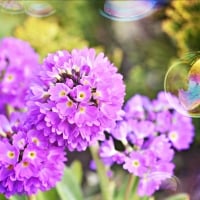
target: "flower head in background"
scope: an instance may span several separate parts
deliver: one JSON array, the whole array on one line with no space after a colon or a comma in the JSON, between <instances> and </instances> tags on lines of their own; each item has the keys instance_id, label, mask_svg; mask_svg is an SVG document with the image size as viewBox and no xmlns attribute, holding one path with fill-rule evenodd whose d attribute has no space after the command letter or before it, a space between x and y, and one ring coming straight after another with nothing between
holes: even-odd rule
<instances>
[{"instance_id":1,"label":"flower head in background","mask_svg":"<svg viewBox=\"0 0 200 200\"><path fill-rule=\"evenodd\" d=\"M38 81L31 86L28 105L33 124L36 124L37 130L42 130L45 136L49 138L52 143L57 142L59 146L66 145L70 151L75 149L79 151L84 150L92 143L102 138L104 130L115 126L115 122L119 117L119 113L122 106L125 93L125 87L122 80L122 76L117 71L116 67L105 57L103 53L96 55L95 50L86 48L81 50L74 49L71 53L67 51L59 51L53 54L49 54L43 63L41 72Z\"/></svg>"},{"instance_id":2,"label":"flower head in background","mask_svg":"<svg viewBox=\"0 0 200 200\"><path fill-rule=\"evenodd\" d=\"M29 87L30 81L36 71L38 71L39 63L39 58L37 54L27 42L15 38L10 37L0 40L0 99L2 105L9 103L12 107L23 108L25 105L25 98L26 92Z\"/></svg>"},{"instance_id":3,"label":"flower head in background","mask_svg":"<svg viewBox=\"0 0 200 200\"><path fill-rule=\"evenodd\" d=\"M22 116L22 113L18 114L13 113L9 121L4 115L0 115L0 120L2 123L0 127L0 193L2 193L9 197L13 195L30 195L34 194L38 192L38 190L45 191L50 189L55 186L56 183L61 180L64 170L65 162L66 160L64 150L62 147L57 147L50 144L46 138L38 131L33 128L28 130L23 127L27 127L23 122L24 116Z\"/></svg>"},{"instance_id":4,"label":"flower head in background","mask_svg":"<svg viewBox=\"0 0 200 200\"><path fill-rule=\"evenodd\" d=\"M132 174L139 177L138 193L142 196L151 196L155 191L159 189L164 180L173 176L174 165L172 161L175 151L173 150L181 150L188 149L193 139L194 133L194 129L191 118L181 115L171 107L165 97L165 92L160 92L157 99L151 101L151 100L144 96L138 95L133 96L125 105L124 108L125 113L122 120L119 121L114 129L110 131L108 139L101 143L99 154L105 163L110 166L115 163L122 165L125 170ZM120 150L116 150L114 143L115 139L121 142L124 147Z\"/></svg>"}]
</instances>

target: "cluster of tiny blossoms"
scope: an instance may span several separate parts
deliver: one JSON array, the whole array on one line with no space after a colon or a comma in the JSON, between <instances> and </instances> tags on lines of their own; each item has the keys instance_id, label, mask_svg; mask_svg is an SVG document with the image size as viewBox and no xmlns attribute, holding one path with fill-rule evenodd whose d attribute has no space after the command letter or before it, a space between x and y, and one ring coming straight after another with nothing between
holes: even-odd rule
<instances>
[{"instance_id":1,"label":"cluster of tiny blossoms","mask_svg":"<svg viewBox=\"0 0 200 200\"><path fill-rule=\"evenodd\" d=\"M110 133L105 141L101 143L100 152L100 156L107 165L110 166L115 163L122 165L122 167L130 173L139 177L138 193L142 196L146 195L150 196L161 187L164 180L173 176L174 165L172 162L175 150L182 150L187 149L192 141L194 134L194 130L191 118L183 116L174 110L172 108L166 100L164 92L160 92L157 99L151 101L146 97L138 95L133 96L125 105L123 119L118 121L117 125ZM116 149L114 144L115 140L122 141L123 147Z\"/></svg>"},{"instance_id":2,"label":"cluster of tiny blossoms","mask_svg":"<svg viewBox=\"0 0 200 200\"><path fill-rule=\"evenodd\" d=\"M0 111L3 111L3 104L7 104L9 101L9 105L18 108L23 108L25 105L25 101L24 97L29 86L30 81L34 74L38 70L39 64L39 56L35 52L31 46L26 42L12 37L8 37L0 40L0 101L1 105L0 107Z\"/></svg>"},{"instance_id":3,"label":"cluster of tiny blossoms","mask_svg":"<svg viewBox=\"0 0 200 200\"><path fill-rule=\"evenodd\" d=\"M53 143L57 142L58 146L65 146L70 150L84 150L91 144L104 136L103 130L114 127L123 103L125 92L125 87L122 80L122 76L117 72L117 68L105 57L103 53L96 55L95 50L86 48L81 50L74 49L71 53L67 51L60 51L48 55L43 62L41 71L38 79L31 87L28 104L29 114L33 124L36 124L36 129L41 130L46 137Z\"/></svg>"},{"instance_id":4,"label":"cluster of tiny blossoms","mask_svg":"<svg viewBox=\"0 0 200 200\"><path fill-rule=\"evenodd\" d=\"M26 127L31 127L26 125L26 123L21 120L27 118L21 113L13 113L11 116L9 121L4 115L0 115L0 119L1 123L0 128L0 193L4 194L8 197L15 194L22 195L29 195L34 194L38 192L38 190L45 191L51 189L62 177L64 169L64 163L66 160L64 150L63 148L54 146L38 131L33 128L27 130Z\"/></svg>"}]
</instances>

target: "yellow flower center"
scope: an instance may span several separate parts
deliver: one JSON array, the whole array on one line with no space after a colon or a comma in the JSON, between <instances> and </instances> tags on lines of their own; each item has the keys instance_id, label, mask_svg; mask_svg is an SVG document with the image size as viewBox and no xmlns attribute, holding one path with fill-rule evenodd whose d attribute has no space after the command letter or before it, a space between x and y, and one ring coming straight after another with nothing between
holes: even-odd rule
<instances>
[{"instance_id":1,"label":"yellow flower center","mask_svg":"<svg viewBox=\"0 0 200 200\"><path fill-rule=\"evenodd\" d=\"M72 107L73 106L73 102L71 101L67 101L66 103L67 107Z\"/></svg>"},{"instance_id":2,"label":"yellow flower center","mask_svg":"<svg viewBox=\"0 0 200 200\"><path fill-rule=\"evenodd\" d=\"M34 159L36 156L36 152L35 151L31 151L28 153L28 157L32 159Z\"/></svg>"},{"instance_id":3,"label":"yellow flower center","mask_svg":"<svg viewBox=\"0 0 200 200\"><path fill-rule=\"evenodd\" d=\"M86 108L84 107L80 107L79 110L80 113L85 113Z\"/></svg>"},{"instance_id":4,"label":"yellow flower center","mask_svg":"<svg viewBox=\"0 0 200 200\"><path fill-rule=\"evenodd\" d=\"M29 162L25 161L22 163L23 168L24 167L28 167L29 166Z\"/></svg>"},{"instance_id":5,"label":"yellow flower center","mask_svg":"<svg viewBox=\"0 0 200 200\"><path fill-rule=\"evenodd\" d=\"M67 94L65 90L61 90L63 91L60 91L59 96L62 97L66 96L66 94Z\"/></svg>"},{"instance_id":6,"label":"yellow flower center","mask_svg":"<svg viewBox=\"0 0 200 200\"><path fill-rule=\"evenodd\" d=\"M79 96L80 99L84 99L85 97L85 93L81 92L80 92L78 96Z\"/></svg>"},{"instance_id":7,"label":"yellow flower center","mask_svg":"<svg viewBox=\"0 0 200 200\"><path fill-rule=\"evenodd\" d=\"M15 156L15 152L11 151L9 151L8 150L7 155L10 159L13 159Z\"/></svg>"},{"instance_id":8,"label":"yellow flower center","mask_svg":"<svg viewBox=\"0 0 200 200\"><path fill-rule=\"evenodd\" d=\"M133 162L133 166L137 168L138 167L140 166L140 162L138 160L134 160Z\"/></svg>"},{"instance_id":9,"label":"yellow flower center","mask_svg":"<svg viewBox=\"0 0 200 200\"><path fill-rule=\"evenodd\" d=\"M39 141L38 138L34 137L32 138L32 142L36 144L37 145L39 145Z\"/></svg>"},{"instance_id":10,"label":"yellow flower center","mask_svg":"<svg viewBox=\"0 0 200 200\"><path fill-rule=\"evenodd\" d=\"M178 138L178 136L176 132L171 132L169 135L169 136L172 141L176 141Z\"/></svg>"},{"instance_id":11,"label":"yellow flower center","mask_svg":"<svg viewBox=\"0 0 200 200\"><path fill-rule=\"evenodd\" d=\"M14 79L13 74L12 76L11 74L7 76L7 80L10 81L12 81Z\"/></svg>"}]
</instances>

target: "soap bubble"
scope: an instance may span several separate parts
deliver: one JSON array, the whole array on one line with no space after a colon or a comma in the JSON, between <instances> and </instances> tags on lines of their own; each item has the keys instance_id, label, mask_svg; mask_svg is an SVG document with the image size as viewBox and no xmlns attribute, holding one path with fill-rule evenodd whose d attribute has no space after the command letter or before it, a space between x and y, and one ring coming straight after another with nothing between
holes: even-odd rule
<instances>
[{"instance_id":1,"label":"soap bubble","mask_svg":"<svg viewBox=\"0 0 200 200\"><path fill-rule=\"evenodd\" d=\"M157 171L158 172L153 172L146 176L146 179L152 179L156 181L159 181L161 183L160 188L162 190L169 190L174 192L181 191L181 184L179 179L175 176L170 173L165 172L161 172Z\"/></svg>"},{"instance_id":2,"label":"soap bubble","mask_svg":"<svg viewBox=\"0 0 200 200\"><path fill-rule=\"evenodd\" d=\"M151 14L153 11L155 7L157 0L113 0L106 0L104 4L104 8L102 9L100 9L100 14L105 17L112 20L119 21L131 21L138 20L147 16Z\"/></svg>"},{"instance_id":3,"label":"soap bubble","mask_svg":"<svg viewBox=\"0 0 200 200\"><path fill-rule=\"evenodd\" d=\"M160 188L160 189L165 190L169 190L174 192L181 191L181 185L180 181L176 176L172 176L172 177L166 179L162 181Z\"/></svg>"},{"instance_id":4,"label":"soap bubble","mask_svg":"<svg viewBox=\"0 0 200 200\"><path fill-rule=\"evenodd\" d=\"M200 117L200 60L199 53L195 53L197 54L187 54L186 57L177 62L170 67L166 74L164 83L164 87L166 94L166 96L170 104L179 112L184 115L192 117ZM172 94L178 98L175 98L168 94Z\"/></svg>"},{"instance_id":5,"label":"soap bubble","mask_svg":"<svg viewBox=\"0 0 200 200\"><path fill-rule=\"evenodd\" d=\"M5 1L0 1L0 4L2 8L1 10L8 13L15 14L19 14L24 12L24 7L21 3L20 1L12 0L5 0L7 1L3 0Z\"/></svg>"},{"instance_id":6,"label":"soap bubble","mask_svg":"<svg viewBox=\"0 0 200 200\"><path fill-rule=\"evenodd\" d=\"M55 8L50 4L46 2L36 1L31 1L13 0L0 0L0 3L1 11L12 14L17 14L24 13L24 12L29 15L35 17L46 17L55 13Z\"/></svg>"},{"instance_id":7,"label":"soap bubble","mask_svg":"<svg viewBox=\"0 0 200 200\"><path fill-rule=\"evenodd\" d=\"M36 17L45 17L53 14L54 12L55 14L55 9L50 4L46 2L35 2L37 3L33 3L27 6L27 8L25 10L26 13L31 16Z\"/></svg>"}]
</instances>

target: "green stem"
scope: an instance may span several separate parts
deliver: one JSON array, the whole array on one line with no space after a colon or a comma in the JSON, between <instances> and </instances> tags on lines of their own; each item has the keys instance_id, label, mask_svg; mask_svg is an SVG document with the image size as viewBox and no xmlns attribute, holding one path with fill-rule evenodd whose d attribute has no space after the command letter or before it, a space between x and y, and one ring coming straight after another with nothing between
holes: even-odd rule
<instances>
[{"instance_id":1,"label":"green stem","mask_svg":"<svg viewBox=\"0 0 200 200\"><path fill-rule=\"evenodd\" d=\"M30 195L32 196L27 196L27 200L36 200L36 196L34 195Z\"/></svg>"},{"instance_id":2,"label":"green stem","mask_svg":"<svg viewBox=\"0 0 200 200\"><path fill-rule=\"evenodd\" d=\"M130 196L133 185L135 181L135 177L132 175L130 175L128 181L127 188L126 188L124 200L130 200Z\"/></svg>"},{"instance_id":3,"label":"green stem","mask_svg":"<svg viewBox=\"0 0 200 200\"><path fill-rule=\"evenodd\" d=\"M96 164L98 176L99 178L101 191L103 200L113 200L114 185L113 184L109 179L107 175L105 167L103 163L99 157L98 154L98 146L91 146L90 149L92 156Z\"/></svg>"}]
</instances>

